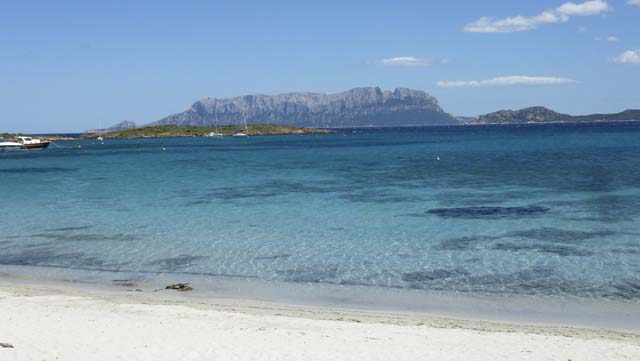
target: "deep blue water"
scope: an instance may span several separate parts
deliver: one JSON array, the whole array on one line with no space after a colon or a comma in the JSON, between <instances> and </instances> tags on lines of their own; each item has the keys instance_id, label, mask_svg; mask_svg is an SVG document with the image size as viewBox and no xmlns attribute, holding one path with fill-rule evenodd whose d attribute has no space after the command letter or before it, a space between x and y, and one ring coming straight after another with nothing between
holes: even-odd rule
<instances>
[{"instance_id":1,"label":"deep blue water","mask_svg":"<svg viewBox=\"0 0 640 361\"><path fill-rule=\"evenodd\" d=\"M212 139L198 138L107 140L104 145L86 141L59 142L47 150L0 155L0 266L42 266L92 270L231 276L299 283L358 285L452 292L630 301L640 301L640 123L587 125L507 126L341 130L339 134Z\"/></svg>"}]
</instances>

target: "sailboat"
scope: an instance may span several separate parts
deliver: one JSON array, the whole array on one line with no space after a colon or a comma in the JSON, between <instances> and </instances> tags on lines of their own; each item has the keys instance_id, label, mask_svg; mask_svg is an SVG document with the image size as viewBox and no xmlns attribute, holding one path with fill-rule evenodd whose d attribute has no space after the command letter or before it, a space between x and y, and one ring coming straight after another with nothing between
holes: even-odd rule
<instances>
[{"instance_id":1,"label":"sailboat","mask_svg":"<svg viewBox=\"0 0 640 361\"><path fill-rule=\"evenodd\" d=\"M98 134L98 137L95 139L103 144L104 144L104 139L101 134ZM99 120L98 123L98 131L100 132L105 130L101 129L101 120Z\"/></svg>"},{"instance_id":2,"label":"sailboat","mask_svg":"<svg viewBox=\"0 0 640 361\"><path fill-rule=\"evenodd\" d=\"M243 119L244 131L240 131L234 134L233 133L233 137L248 137L248 129L246 119L246 113L243 112Z\"/></svg>"},{"instance_id":3,"label":"sailboat","mask_svg":"<svg viewBox=\"0 0 640 361\"><path fill-rule=\"evenodd\" d=\"M217 110L217 104L214 109L214 131L209 133L205 134L205 137L220 138L224 137L223 133L219 132L218 129ZM204 126L204 119L203 121L203 128Z\"/></svg>"}]
</instances>

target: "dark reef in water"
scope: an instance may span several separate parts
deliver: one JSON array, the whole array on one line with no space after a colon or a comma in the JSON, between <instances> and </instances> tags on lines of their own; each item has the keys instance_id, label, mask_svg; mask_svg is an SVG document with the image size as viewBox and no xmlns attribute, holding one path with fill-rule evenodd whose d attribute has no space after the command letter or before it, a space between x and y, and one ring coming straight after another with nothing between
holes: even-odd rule
<instances>
[{"instance_id":1,"label":"dark reef in water","mask_svg":"<svg viewBox=\"0 0 640 361\"><path fill-rule=\"evenodd\" d=\"M556 242L566 242L570 243L594 238L612 236L619 232L608 230L582 231L558 229L547 227L525 230L507 233L504 237L515 237Z\"/></svg>"},{"instance_id":2,"label":"dark reef in water","mask_svg":"<svg viewBox=\"0 0 640 361\"><path fill-rule=\"evenodd\" d=\"M0 173L28 174L35 173L46 173L69 172L77 170L73 168L51 167L25 167L21 168L6 168L0 169Z\"/></svg>"},{"instance_id":3,"label":"dark reef in water","mask_svg":"<svg viewBox=\"0 0 640 361\"><path fill-rule=\"evenodd\" d=\"M448 239L441 242L433 247L436 250L451 251L455 251L468 250L476 243L484 241L490 241L501 238L500 237L488 236L475 236L473 237L461 237Z\"/></svg>"},{"instance_id":4,"label":"dark reef in water","mask_svg":"<svg viewBox=\"0 0 640 361\"><path fill-rule=\"evenodd\" d=\"M406 282L413 283L418 283L450 278L454 277L465 276L469 274L467 271L461 270L456 270L436 269L431 271L418 271L406 273L402 275L402 280Z\"/></svg>"},{"instance_id":5,"label":"dark reef in water","mask_svg":"<svg viewBox=\"0 0 640 361\"><path fill-rule=\"evenodd\" d=\"M428 213L447 218L486 218L518 216L536 215L537 214L547 213L550 209L548 208L537 206L515 207L502 207L492 206L490 207L471 207L449 208L441 208L428 210Z\"/></svg>"},{"instance_id":6,"label":"dark reef in water","mask_svg":"<svg viewBox=\"0 0 640 361\"><path fill-rule=\"evenodd\" d=\"M86 226L70 226L55 228L45 229L45 231L50 232L59 232L74 231L85 230L93 227L92 225L88 225Z\"/></svg>"},{"instance_id":7,"label":"dark reef in water","mask_svg":"<svg viewBox=\"0 0 640 361\"><path fill-rule=\"evenodd\" d=\"M162 271L169 272L174 272L190 266L196 262L207 257L201 256L193 256L185 254L182 254L174 257L170 257L153 261L147 263L148 265L159 266Z\"/></svg>"},{"instance_id":8,"label":"dark reef in water","mask_svg":"<svg viewBox=\"0 0 640 361\"><path fill-rule=\"evenodd\" d=\"M31 235L31 237L45 239L49 241L62 242L85 242L104 241L125 242L142 240L139 236L121 233L115 234L89 234L91 233L73 234L52 232L50 233L39 233Z\"/></svg>"},{"instance_id":9,"label":"dark reef in water","mask_svg":"<svg viewBox=\"0 0 640 361\"><path fill-rule=\"evenodd\" d=\"M534 244L501 243L494 245L493 249L505 251L535 251L563 256L579 256L581 257L594 255L595 253L591 251L568 246L560 245Z\"/></svg>"}]
</instances>

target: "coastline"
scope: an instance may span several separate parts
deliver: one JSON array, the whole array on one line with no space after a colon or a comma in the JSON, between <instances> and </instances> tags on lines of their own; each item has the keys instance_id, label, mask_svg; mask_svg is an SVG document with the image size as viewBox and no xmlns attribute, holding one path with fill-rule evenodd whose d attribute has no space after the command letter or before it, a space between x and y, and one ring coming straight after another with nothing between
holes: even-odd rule
<instances>
[{"instance_id":1,"label":"coastline","mask_svg":"<svg viewBox=\"0 0 640 361\"><path fill-rule=\"evenodd\" d=\"M335 126L328 128L299 128L292 126L281 126L284 128L298 129L296 131L269 133L261 133L251 134L255 136L300 135L312 135L335 134L345 130L398 129L427 128L437 129L442 128L490 127L501 126L533 126L556 125L574 125L578 126L582 125L586 126L620 124L640 124L640 120L632 120L604 120L582 121L562 121L495 123L465 123L445 125L399 125L377 126ZM115 137L109 137L109 132L105 133L91 132L69 133L59 132L57 133L39 133L29 134L29 136L55 141L71 141L94 140L99 136L112 139L154 139L203 137L202 134L190 134L174 135L166 134L150 136L146 135ZM6 137L13 137L24 133L1 133ZM216 127L195 127L210 130L214 130ZM113 131L110 133L116 133L122 131ZM232 134L225 134L229 136Z\"/></svg>"},{"instance_id":2,"label":"coastline","mask_svg":"<svg viewBox=\"0 0 640 361\"><path fill-rule=\"evenodd\" d=\"M349 218L337 207L330 220L344 220L318 238L308 236L327 227L321 218L317 227L304 227L311 217L289 229L272 220L287 219L300 209L290 206L287 213L266 213L308 200L310 205L328 204L327 199L350 195L327 187L300 188L309 178L309 168L283 173L282 181L272 184L268 178L247 184L236 182L243 174L268 173L250 153L215 152L194 142L203 151L191 156L192 147L154 157L159 148L141 154L145 157L122 156L135 152L107 146L103 158L54 156L45 158L51 168L43 168L51 182L36 182L28 187L22 174L39 168L24 168L21 158L7 173L16 190L26 189L30 192L6 191L9 200L19 196L56 206L27 216L19 212L8 218L3 264L52 264L48 267L0 266L0 317L8 322L0 327L0 342L14 345L16 349L0 350L11 359L253 359L537 359L635 359L639 353L640 303L636 293L637 245L632 221L637 213L635 188L619 187L595 188L594 199L571 193L565 198L547 194L521 198L527 203L557 201L558 215L569 210L575 224L560 217L552 222L523 220L515 226L478 228L478 224L440 220L432 223L416 217L405 218L407 198L393 198L414 193L393 192L389 182L377 183L383 197L369 197L367 192L351 192L362 198L344 198L347 209L363 211L362 215L381 214L380 218ZM322 277L328 247L347 254L380 256L357 259L357 264L383 264L388 255L397 256L388 265L400 279L422 269L448 270L473 275L498 275L494 282L477 282L481 295L460 289L458 293L433 291L435 283L367 283L366 277ZM221 159L235 159L240 175L223 184L239 184L238 190L257 195L250 202L238 197L227 210L238 211L238 217L218 218L226 233L193 226L204 223L230 198L215 188L200 190L209 169L221 169ZM503 187L488 191L460 193L462 189L425 195L415 208L421 213L437 202L468 201L496 202L537 188ZM394 247L337 247L344 238L357 244L363 239L390 240L394 237L372 237L357 226L352 231L344 225L369 225L363 219L381 225L365 229L377 233L396 212L403 217L394 226L418 231ZM550 274L564 280L586 279L585 285L610 285L609 292L585 292L581 282L568 292L556 287L517 288L518 282L499 283L508 276L537 281L523 285L541 286ZM456 262L414 262L410 255L430 256L449 241L463 241ZM216 267L226 261L274 265L270 270L291 271L292 276L308 273L314 277L281 277L278 273L239 272L233 267ZM184 165L204 154L195 171L186 169L192 183L172 182L163 176L168 165ZM157 191L137 199L134 192L115 193L110 190L127 190L121 182L142 179L156 180L128 188L133 191L157 184ZM279 232L263 236L265 229L283 230L315 252L307 252L278 241ZM613 178L627 169L628 158L596 158L620 161L606 174ZM189 282L195 289L185 293L163 290L167 284ZM157 221L176 215L176 206L190 207L172 224ZM235 246L216 256L217 238ZM202 267L189 267L189 259L210 256ZM313 157L284 159L283 164L300 164ZM507 260L506 266L484 273L480 265L500 265ZM256 207L253 214L243 212L262 202L285 207ZM392 160L368 165L371 169L384 170ZM613 215L630 216L618 225L609 223ZM585 214L602 217L585 223L575 221ZM510 234L521 243L493 242ZM409 155L401 169L411 170L416 164ZM245 221L259 214L275 215L256 221ZM567 276L556 271L578 264ZM151 158L163 168L145 168ZM548 241L565 241L566 247L555 247ZM510 250L493 258L498 246ZM437 155L440 144L423 152ZM326 248L308 247L326 239ZM158 246L167 246L167 252L151 252ZM195 183L197 191L185 194L179 190L192 188ZM69 187L69 179L78 181L80 188ZM548 267L527 267L529 260ZM520 270L541 278L523 278ZM360 179L345 171L343 179ZM593 254L576 252L593 246ZM481 258L473 257L476 251L488 251ZM143 173L130 172L142 163ZM111 184L99 195L93 190ZM270 192L254 193L267 185ZM620 146L634 146L624 138ZM334 264L349 264L338 257ZM578 200L592 201L573 207ZM480 237L467 244L469 235ZM534 247L530 253L517 247ZM147 211L164 205L158 213ZM166 203L167 196L180 201ZM390 174L374 173L382 179ZM208 247L197 247L204 240Z\"/></svg>"},{"instance_id":3,"label":"coastline","mask_svg":"<svg viewBox=\"0 0 640 361\"><path fill-rule=\"evenodd\" d=\"M235 359L324 360L328 359L411 360L430 358L441 360L476 360L499 359L539 360L543 359L566 360L636 360L640 352L640 334L596 328L530 325L519 323L464 320L406 312L391 312L306 306L252 300L199 298L185 297L184 293L165 290L152 293L134 291L79 288L75 285L36 285L25 283L9 283L0 279L0 318L7 321L0 323L0 342L10 344L14 348L0 348L0 356L5 355L12 360L47 359L83 360L124 359L148 360Z\"/></svg>"},{"instance_id":4,"label":"coastline","mask_svg":"<svg viewBox=\"0 0 640 361\"><path fill-rule=\"evenodd\" d=\"M268 124L252 124L244 128L238 125L204 126L192 126L162 125L146 126L102 133L87 133L80 135L79 139L83 140L94 139L101 137L105 139L130 139L163 138L179 138L206 137L211 132L229 137L239 132L245 132L248 136L284 135L335 134L332 130Z\"/></svg>"},{"instance_id":5,"label":"coastline","mask_svg":"<svg viewBox=\"0 0 640 361\"><path fill-rule=\"evenodd\" d=\"M153 302L164 302L166 296L178 296L181 302L265 303L279 307L293 307L331 309L339 309L348 312L369 312L387 314L408 314L419 318L456 320L542 327L567 327L585 329L604 329L640 335L640 304L632 301L626 302L607 300L573 299L533 296L468 293L450 293L413 289L367 286L285 282L239 277L173 273L166 274L76 270L62 268L19 266L1 266L0 271L0 287L39 288L82 294L126 294ZM165 285L186 283L194 287L191 292L164 292Z\"/></svg>"}]
</instances>

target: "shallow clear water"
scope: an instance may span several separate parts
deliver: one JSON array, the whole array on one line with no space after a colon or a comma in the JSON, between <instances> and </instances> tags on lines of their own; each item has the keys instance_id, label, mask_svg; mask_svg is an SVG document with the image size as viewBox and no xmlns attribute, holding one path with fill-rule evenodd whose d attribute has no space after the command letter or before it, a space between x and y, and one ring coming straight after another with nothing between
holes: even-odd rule
<instances>
[{"instance_id":1,"label":"shallow clear water","mask_svg":"<svg viewBox=\"0 0 640 361\"><path fill-rule=\"evenodd\" d=\"M231 276L289 282L372 286L500 295L545 296L580 299L640 301L640 126L628 123L585 126L468 127L361 130L331 135L320 135L211 139L202 138L107 140L103 146L89 141L61 142L45 151L0 155L0 266L47 266L91 270Z\"/></svg>"}]
</instances>

